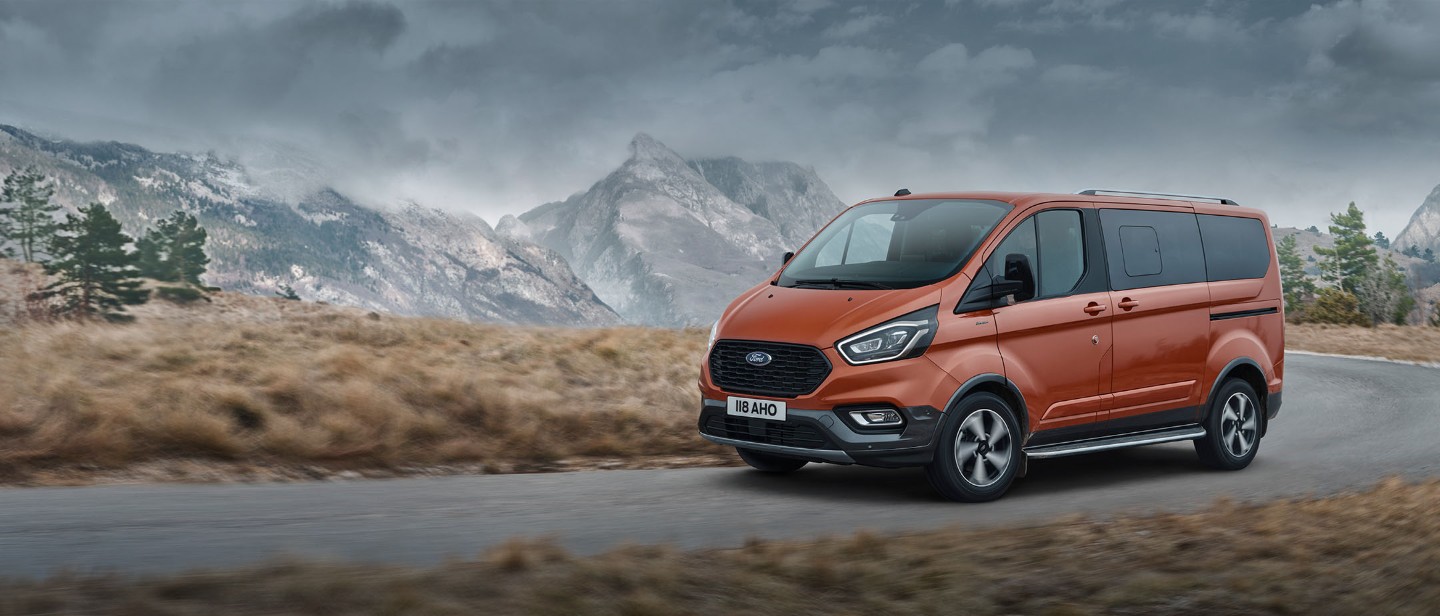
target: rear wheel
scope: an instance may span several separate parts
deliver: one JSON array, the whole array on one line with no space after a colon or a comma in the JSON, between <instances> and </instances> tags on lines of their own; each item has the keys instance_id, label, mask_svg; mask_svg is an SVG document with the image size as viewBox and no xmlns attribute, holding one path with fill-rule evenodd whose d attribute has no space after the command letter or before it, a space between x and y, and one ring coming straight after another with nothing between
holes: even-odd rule
<instances>
[{"instance_id":1,"label":"rear wheel","mask_svg":"<svg viewBox=\"0 0 1440 616\"><path fill-rule=\"evenodd\" d=\"M945 497L959 502L982 502L997 499L1008 490L1021 466L1020 430L1012 409L1003 399L991 393L978 393L967 397L955 408L947 412L939 443L932 463L925 467L927 477L934 488Z\"/></svg>"},{"instance_id":2,"label":"rear wheel","mask_svg":"<svg viewBox=\"0 0 1440 616\"><path fill-rule=\"evenodd\" d=\"M792 472L801 468L807 464L806 460L795 459L772 455L757 451L743 448L737 448L738 454L747 464L755 469L763 472L780 474Z\"/></svg>"},{"instance_id":3,"label":"rear wheel","mask_svg":"<svg viewBox=\"0 0 1440 616\"><path fill-rule=\"evenodd\" d=\"M1257 454L1263 419L1258 397L1253 387L1244 380L1233 378L1224 383L1213 400L1206 422L1206 436L1193 442L1201 462L1213 468L1224 470L1239 470L1248 466Z\"/></svg>"}]
</instances>

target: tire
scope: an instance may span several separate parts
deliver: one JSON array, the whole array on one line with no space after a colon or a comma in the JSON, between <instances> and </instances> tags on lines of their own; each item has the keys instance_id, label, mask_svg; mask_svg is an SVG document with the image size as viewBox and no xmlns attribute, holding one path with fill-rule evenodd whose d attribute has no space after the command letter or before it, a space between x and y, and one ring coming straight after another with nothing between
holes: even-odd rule
<instances>
[{"instance_id":1,"label":"tire","mask_svg":"<svg viewBox=\"0 0 1440 616\"><path fill-rule=\"evenodd\" d=\"M1258 453L1260 436L1263 432L1264 413L1254 388L1244 380L1232 378L1224 383L1212 401L1205 423L1206 436L1194 441L1195 449L1202 463L1213 468L1223 470L1239 470L1248 466Z\"/></svg>"},{"instance_id":2,"label":"tire","mask_svg":"<svg viewBox=\"0 0 1440 616\"><path fill-rule=\"evenodd\" d=\"M777 456L743 448L736 448L740 458L753 468L762 472L778 474L790 473L803 467L807 464L806 460Z\"/></svg>"},{"instance_id":3,"label":"tire","mask_svg":"<svg viewBox=\"0 0 1440 616\"><path fill-rule=\"evenodd\" d=\"M946 412L933 462L925 467L927 478L934 489L948 499L960 502L983 502L998 499L1008 490L1023 465L1021 445L1023 437L1013 409L1001 397L988 393L977 393L966 397L958 406Z\"/></svg>"}]
</instances>

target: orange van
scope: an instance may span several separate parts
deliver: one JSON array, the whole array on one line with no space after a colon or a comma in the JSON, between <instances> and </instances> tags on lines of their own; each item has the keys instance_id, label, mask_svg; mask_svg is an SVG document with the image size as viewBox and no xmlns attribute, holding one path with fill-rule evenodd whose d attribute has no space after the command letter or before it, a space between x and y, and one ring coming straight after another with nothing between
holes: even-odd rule
<instances>
[{"instance_id":1,"label":"orange van","mask_svg":"<svg viewBox=\"0 0 1440 616\"><path fill-rule=\"evenodd\" d=\"M1182 440L1192 440L1201 463L1233 471L1248 466L1281 404L1284 337L1282 291L1267 215L1221 198L1095 190L1067 194L966 193L912 194L902 189L894 197L869 200L848 208L793 254L773 276L732 301L713 328L698 384L703 398L698 427L703 438L736 448L742 460L760 471L784 473L814 462L890 467L923 466L934 489L954 501L998 499L1025 470L1029 460Z\"/></svg>"}]
</instances>

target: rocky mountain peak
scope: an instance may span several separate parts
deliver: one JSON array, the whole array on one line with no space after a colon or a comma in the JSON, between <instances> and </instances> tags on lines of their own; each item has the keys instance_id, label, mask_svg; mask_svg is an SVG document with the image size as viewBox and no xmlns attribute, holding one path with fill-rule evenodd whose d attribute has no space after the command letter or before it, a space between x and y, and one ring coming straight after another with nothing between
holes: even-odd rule
<instances>
[{"instance_id":1,"label":"rocky mountain peak","mask_svg":"<svg viewBox=\"0 0 1440 616\"><path fill-rule=\"evenodd\" d=\"M1414 213L1406 226L1394 241L1394 246L1399 249L1404 249L1413 245L1422 250L1429 248L1440 253L1440 186L1436 186L1418 209Z\"/></svg>"}]
</instances>

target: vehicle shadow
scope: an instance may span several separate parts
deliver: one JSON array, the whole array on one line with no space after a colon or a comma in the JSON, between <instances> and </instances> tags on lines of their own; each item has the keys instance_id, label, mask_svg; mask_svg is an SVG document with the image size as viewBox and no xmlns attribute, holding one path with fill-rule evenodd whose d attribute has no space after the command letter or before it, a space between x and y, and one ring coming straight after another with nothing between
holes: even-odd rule
<instances>
[{"instance_id":1,"label":"vehicle shadow","mask_svg":"<svg viewBox=\"0 0 1440 616\"><path fill-rule=\"evenodd\" d=\"M1054 495L1133 483L1214 472L1200 464L1189 442L1118 450L1079 456L1031 461L1028 474L1012 487L1006 498ZM907 502L945 502L930 487L922 469L916 468L891 469L813 464L789 475L773 475L739 467L716 478L723 488L832 502L900 503Z\"/></svg>"}]
</instances>

